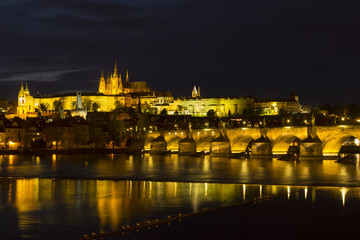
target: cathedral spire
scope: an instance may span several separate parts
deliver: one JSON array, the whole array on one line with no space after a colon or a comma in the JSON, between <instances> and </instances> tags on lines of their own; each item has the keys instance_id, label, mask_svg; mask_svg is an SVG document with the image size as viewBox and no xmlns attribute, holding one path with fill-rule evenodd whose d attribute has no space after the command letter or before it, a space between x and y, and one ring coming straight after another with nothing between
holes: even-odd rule
<instances>
[{"instance_id":1,"label":"cathedral spire","mask_svg":"<svg viewBox=\"0 0 360 240\"><path fill-rule=\"evenodd\" d=\"M104 93L105 91L105 87L106 89L105 85L106 85L104 76L103 72L103 68L101 71L101 75L99 85L99 93Z\"/></svg>"},{"instance_id":2,"label":"cathedral spire","mask_svg":"<svg viewBox=\"0 0 360 240\"><path fill-rule=\"evenodd\" d=\"M117 77L118 75L117 62L117 60L115 60L114 74L114 77Z\"/></svg>"},{"instance_id":3,"label":"cathedral spire","mask_svg":"<svg viewBox=\"0 0 360 240\"><path fill-rule=\"evenodd\" d=\"M24 91L23 82L21 82L21 87L20 91Z\"/></svg>"},{"instance_id":4,"label":"cathedral spire","mask_svg":"<svg viewBox=\"0 0 360 240\"><path fill-rule=\"evenodd\" d=\"M126 83L129 83L128 68L126 72Z\"/></svg>"},{"instance_id":5,"label":"cathedral spire","mask_svg":"<svg viewBox=\"0 0 360 240\"><path fill-rule=\"evenodd\" d=\"M196 86L195 84L192 92L192 97L194 97L192 98L197 97L198 93L196 87Z\"/></svg>"},{"instance_id":6,"label":"cathedral spire","mask_svg":"<svg viewBox=\"0 0 360 240\"><path fill-rule=\"evenodd\" d=\"M110 83L110 72L108 71L106 82L106 83Z\"/></svg>"}]
</instances>

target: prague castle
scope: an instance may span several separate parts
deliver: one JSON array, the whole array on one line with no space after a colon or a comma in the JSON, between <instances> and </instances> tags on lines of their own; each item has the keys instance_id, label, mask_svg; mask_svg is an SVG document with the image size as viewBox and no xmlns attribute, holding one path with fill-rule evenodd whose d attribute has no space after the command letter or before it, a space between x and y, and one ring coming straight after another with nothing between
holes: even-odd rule
<instances>
[{"instance_id":1,"label":"prague castle","mask_svg":"<svg viewBox=\"0 0 360 240\"><path fill-rule=\"evenodd\" d=\"M83 107L88 111L93 111L108 112L114 110L117 106L129 107L141 105L142 109L147 109L151 106L157 103L168 103L174 99L170 93L160 93L149 88L146 82L130 82L128 72L127 70L124 83L115 62L114 72L108 74L106 80L103 71L101 73L98 92L94 93L81 93L81 99ZM31 96L27 83L25 90L22 83L18 96L17 116L22 118L31 117L36 117L38 111L46 112L59 110L70 111L75 109L79 93L68 93L52 95L37 95Z\"/></svg>"},{"instance_id":2,"label":"prague castle","mask_svg":"<svg viewBox=\"0 0 360 240\"><path fill-rule=\"evenodd\" d=\"M108 73L106 79L102 70L100 76L98 92L90 93L71 93L52 95L31 95L27 83L25 89L22 83L18 96L18 104L16 116L22 118L38 116L39 112L45 113L55 111L67 111L73 115L77 115L76 111L80 102L82 114L90 111L109 112L118 107L136 107L141 106L142 111L147 111L155 113L159 113L166 109L168 114L180 114L196 116L206 116L211 109L216 115L220 117L243 114L245 110L255 109L260 115L277 115L281 109L287 112L297 113L303 111L297 96L293 94L290 98L282 99L259 99L252 97L202 97L200 93L200 87L194 86L191 97L174 98L170 92L161 93L150 89L145 81L141 82L130 82L127 70L124 82L115 62L113 73ZM9 118L14 117L9 115Z\"/></svg>"}]
</instances>

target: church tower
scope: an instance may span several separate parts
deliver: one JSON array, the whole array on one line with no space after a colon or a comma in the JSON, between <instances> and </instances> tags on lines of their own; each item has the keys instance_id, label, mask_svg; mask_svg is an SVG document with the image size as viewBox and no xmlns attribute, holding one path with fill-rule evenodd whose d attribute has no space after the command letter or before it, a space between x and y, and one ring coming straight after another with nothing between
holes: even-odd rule
<instances>
[{"instance_id":1,"label":"church tower","mask_svg":"<svg viewBox=\"0 0 360 240\"><path fill-rule=\"evenodd\" d=\"M194 85L194 87L192 91L192 96L193 98L200 97L200 87L196 88L196 85Z\"/></svg>"},{"instance_id":2,"label":"church tower","mask_svg":"<svg viewBox=\"0 0 360 240\"><path fill-rule=\"evenodd\" d=\"M18 96L18 102L17 113L18 117L22 118L31 117L35 116L35 103L33 98L30 94L29 89L27 84L26 83L26 87L24 90L23 83L21 83L21 87Z\"/></svg>"},{"instance_id":3,"label":"church tower","mask_svg":"<svg viewBox=\"0 0 360 240\"><path fill-rule=\"evenodd\" d=\"M114 71L111 77L111 93L112 95L116 95L120 93L122 89L121 77L119 77L119 75L117 67L117 63L115 61L115 66Z\"/></svg>"},{"instance_id":4,"label":"church tower","mask_svg":"<svg viewBox=\"0 0 360 240\"><path fill-rule=\"evenodd\" d=\"M106 81L105 94L111 94L111 85L110 74L109 71L107 77Z\"/></svg>"},{"instance_id":5,"label":"church tower","mask_svg":"<svg viewBox=\"0 0 360 240\"><path fill-rule=\"evenodd\" d=\"M103 71L102 69L101 74L99 85L99 93L104 93L106 92L105 85L105 80L103 72Z\"/></svg>"}]
</instances>

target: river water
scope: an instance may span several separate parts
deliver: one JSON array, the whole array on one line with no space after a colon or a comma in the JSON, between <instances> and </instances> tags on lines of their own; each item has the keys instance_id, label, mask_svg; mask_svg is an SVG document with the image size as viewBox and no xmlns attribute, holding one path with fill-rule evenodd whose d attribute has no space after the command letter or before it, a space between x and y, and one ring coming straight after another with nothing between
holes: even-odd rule
<instances>
[{"instance_id":1,"label":"river water","mask_svg":"<svg viewBox=\"0 0 360 240\"><path fill-rule=\"evenodd\" d=\"M86 155L0 156L0 222L0 226L7 239L78 239L86 233L103 231L107 232L116 231L125 225L152 219L163 219L174 215L198 212L205 208L214 208L251 200L255 197L283 194L291 196L296 194L296 198L316 203L323 202L330 203L333 208L349 208L349 211L360 203L360 170L358 165L340 164L332 160L307 160L295 162L281 161L271 158L233 159L229 158L193 157L173 155L163 156L134 156L109 154L107 155Z\"/></svg>"}]
</instances>

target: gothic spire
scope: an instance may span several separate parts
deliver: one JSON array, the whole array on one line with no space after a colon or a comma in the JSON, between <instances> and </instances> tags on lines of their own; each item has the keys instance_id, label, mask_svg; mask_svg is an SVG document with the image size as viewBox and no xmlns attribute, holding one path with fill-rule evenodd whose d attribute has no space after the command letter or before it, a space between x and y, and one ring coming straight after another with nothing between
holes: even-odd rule
<instances>
[{"instance_id":1,"label":"gothic spire","mask_svg":"<svg viewBox=\"0 0 360 240\"><path fill-rule=\"evenodd\" d=\"M101 71L101 75L99 85L99 93L104 93L105 91L106 86L104 85L106 85L104 76L103 72L103 68Z\"/></svg>"},{"instance_id":2,"label":"gothic spire","mask_svg":"<svg viewBox=\"0 0 360 240\"><path fill-rule=\"evenodd\" d=\"M126 75L126 81L128 84L129 81L128 70L127 68Z\"/></svg>"},{"instance_id":3,"label":"gothic spire","mask_svg":"<svg viewBox=\"0 0 360 240\"><path fill-rule=\"evenodd\" d=\"M109 83L110 83L110 72L108 71L106 82Z\"/></svg>"},{"instance_id":4,"label":"gothic spire","mask_svg":"<svg viewBox=\"0 0 360 240\"><path fill-rule=\"evenodd\" d=\"M115 77L119 76L118 75L117 62L117 60L115 60L114 74Z\"/></svg>"}]
</instances>

